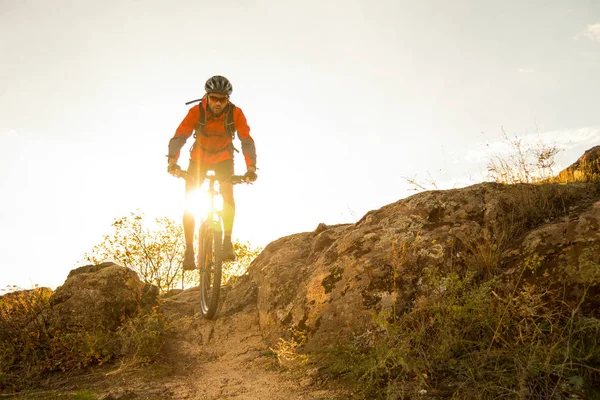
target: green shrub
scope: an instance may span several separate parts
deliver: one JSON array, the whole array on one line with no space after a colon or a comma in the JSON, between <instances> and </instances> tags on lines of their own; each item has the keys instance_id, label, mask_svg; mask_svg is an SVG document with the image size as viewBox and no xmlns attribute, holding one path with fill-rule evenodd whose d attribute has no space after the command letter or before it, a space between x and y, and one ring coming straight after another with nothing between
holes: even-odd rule
<instances>
[{"instance_id":1,"label":"green shrub","mask_svg":"<svg viewBox=\"0 0 600 400\"><path fill-rule=\"evenodd\" d=\"M394 320L391 315L376 315L373 329L350 344L340 344L327 349L318 356L334 375L350 378L365 398L382 399L417 398L425 394L442 397L490 399L501 398L532 399L600 397L600 320L585 316L582 307L590 290L598 290L600 265L590 265L585 275L585 288L580 298L567 300L560 286L553 286L550 280L535 285L519 280L510 286L498 276L480 283L473 273L449 274L427 271L423 280L426 300ZM533 256L522 263L522 276L541 262Z\"/></svg>"}]
</instances>

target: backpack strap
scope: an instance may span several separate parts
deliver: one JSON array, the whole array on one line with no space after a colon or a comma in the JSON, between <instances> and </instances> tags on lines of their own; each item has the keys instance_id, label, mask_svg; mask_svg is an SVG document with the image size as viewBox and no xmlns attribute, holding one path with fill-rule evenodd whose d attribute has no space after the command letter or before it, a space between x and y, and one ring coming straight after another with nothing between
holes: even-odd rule
<instances>
[{"instance_id":1,"label":"backpack strap","mask_svg":"<svg viewBox=\"0 0 600 400\"><path fill-rule=\"evenodd\" d=\"M227 114L225 116L225 129L226 133L234 139L236 130L234 119L234 112L235 106L231 102L228 106ZM199 106L199 113L200 115L197 122L195 126L194 139L199 134L206 136L213 136L205 134L206 118L206 112L201 103L197 106ZM221 136L219 135L213 135L216 136Z\"/></svg>"},{"instance_id":2,"label":"backpack strap","mask_svg":"<svg viewBox=\"0 0 600 400\"><path fill-rule=\"evenodd\" d=\"M202 149L210 153L217 153L225 149L230 146L236 152L240 151L233 146L233 140L235 139L235 135L236 129L234 119L234 113L235 105L229 102L227 112L225 116L225 130L227 134L231 137L232 142L225 147L224 149L220 149L216 151L208 151L202 147ZM197 122L194 128L194 138L196 139L198 135L207 136L223 136L218 134L213 135L205 133L206 119L206 111L203 107L201 101L199 105L199 117ZM197 144L197 140L189 151L191 152Z\"/></svg>"},{"instance_id":3,"label":"backpack strap","mask_svg":"<svg viewBox=\"0 0 600 400\"><path fill-rule=\"evenodd\" d=\"M198 134L203 135L205 135L206 118L206 114L205 110L202 106L202 102L200 102L198 106L200 115L198 120L194 128L194 138L196 138Z\"/></svg>"},{"instance_id":4,"label":"backpack strap","mask_svg":"<svg viewBox=\"0 0 600 400\"><path fill-rule=\"evenodd\" d=\"M230 135L232 140L231 145L231 146L234 151L239 153L239 150L233 145L233 141L235 138L236 129L234 119L234 111L236 106L232 103L229 103L229 108L227 113L225 117L225 128L226 132Z\"/></svg>"},{"instance_id":5,"label":"backpack strap","mask_svg":"<svg viewBox=\"0 0 600 400\"><path fill-rule=\"evenodd\" d=\"M228 111L225 117L225 129L228 134L232 137L232 141L235 137L235 134L236 130L233 116L235 107L235 105L231 103L229 103L228 107Z\"/></svg>"}]
</instances>

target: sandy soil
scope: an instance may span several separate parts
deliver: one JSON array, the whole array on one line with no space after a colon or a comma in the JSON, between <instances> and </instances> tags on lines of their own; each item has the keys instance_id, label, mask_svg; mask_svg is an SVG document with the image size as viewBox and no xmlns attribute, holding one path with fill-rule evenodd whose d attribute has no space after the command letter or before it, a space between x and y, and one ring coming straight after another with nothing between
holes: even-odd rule
<instances>
[{"instance_id":1,"label":"sandy soil","mask_svg":"<svg viewBox=\"0 0 600 400\"><path fill-rule=\"evenodd\" d=\"M90 399L113 400L146 399L259 399L263 400L346 399L353 397L340 389L327 388L319 379L317 370L301 366L282 366L276 355L263 340L260 332L257 312L242 312L227 316L220 316L214 321L202 320L197 313L197 293L192 289L165 301L164 314L173 321L173 333L168 337L163 350L162 362L148 367L134 367L126 364L98 369L86 375L65 377L57 376L49 380L40 389L14 396L0 396L0 398L39 399ZM81 397L85 390L89 391L89 397ZM80 397L74 397L77 392Z\"/></svg>"}]
</instances>

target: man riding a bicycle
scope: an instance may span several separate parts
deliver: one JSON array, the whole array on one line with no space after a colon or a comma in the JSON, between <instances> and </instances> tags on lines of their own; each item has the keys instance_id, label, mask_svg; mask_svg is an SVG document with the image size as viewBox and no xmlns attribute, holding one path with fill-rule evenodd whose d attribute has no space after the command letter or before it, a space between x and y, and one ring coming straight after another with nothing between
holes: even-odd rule
<instances>
[{"instance_id":1,"label":"man riding a bicycle","mask_svg":"<svg viewBox=\"0 0 600 400\"><path fill-rule=\"evenodd\" d=\"M201 100L200 104L190 108L187 114L170 140L168 148L168 172L175 176L179 176L181 169L177 163L182 148L193 132L195 139L191 151L186 182L186 197L202 185L207 171L212 170L220 184L220 190L223 200L223 260L235 260L231 239L235 210L233 191L233 184L228 179L234 175L234 155L233 136L236 130L240 140L247 170L245 176L248 182L256 180L256 153L254 141L250 135L250 130L244 114L240 108L230 103L229 98L232 92L232 86L229 80L222 76L213 76L206 81L205 88L206 93ZM194 216L186 206L183 216L183 225L186 247L183 265L183 270L192 270L196 268L195 263L193 245L195 226Z\"/></svg>"}]
</instances>

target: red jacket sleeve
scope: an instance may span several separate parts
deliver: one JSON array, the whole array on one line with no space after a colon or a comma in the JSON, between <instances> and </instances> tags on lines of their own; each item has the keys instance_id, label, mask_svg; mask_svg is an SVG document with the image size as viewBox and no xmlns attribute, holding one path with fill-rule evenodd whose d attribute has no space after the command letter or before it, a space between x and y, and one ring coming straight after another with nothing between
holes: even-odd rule
<instances>
[{"instance_id":1,"label":"red jacket sleeve","mask_svg":"<svg viewBox=\"0 0 600 400\"><path fill-rule=\"evenodd\" d=\"M236 129L241 143L242 149L247 167L252 166L256 167L256 150L254 141L250 134L250 127L248 126L246 118L243 112L240 108L236 106L233 117Z\"/></svg>"},{"instance_id":2,"label":"red jacket sleeve","mask_svg":"<svg viewBox=\"0 0 600 400\"><path fill-rule=\"evenodd\" d=\"M181 149L185 144L188 138L192 135L195 126L198 121L200 114L198 106L190 108L186 116L180 124L177 129L174 136L170 139L168 149L168 156L178 159L180 154Z\"/></svg>"}]
</instances>

